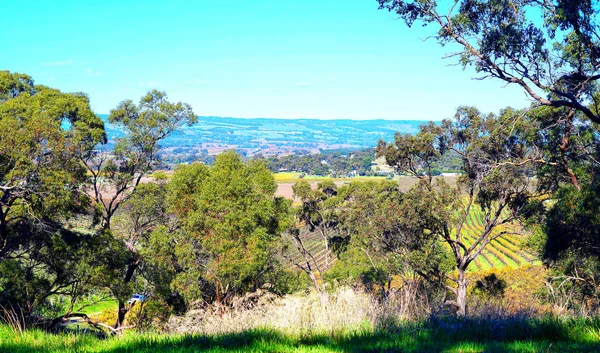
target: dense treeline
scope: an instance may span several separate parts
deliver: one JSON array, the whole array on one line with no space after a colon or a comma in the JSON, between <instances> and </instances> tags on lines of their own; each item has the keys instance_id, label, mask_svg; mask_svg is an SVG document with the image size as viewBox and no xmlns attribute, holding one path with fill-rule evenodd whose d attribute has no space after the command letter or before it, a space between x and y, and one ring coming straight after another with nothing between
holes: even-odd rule
<instances>
[{"instance_id":1,"label":"dense treeline","mask_svg":"<svg viewBox=\"0 0 600 353\"><path fill-rule=\"evenodd\" d=\"M303 173L311 175L328 176L347 175L353 172L357 175L372 175L371 166L375 159L375 152L372 148L363 150L349 151L330 151L326 153L295 155L297 154L280 157L269 157L266 161L268 167L272 172L285 171L290 171ZM254 157L257 159L263 159L261 155Z\"/></svg>"},{"instance_id":2,"label":"dense treeline","mask_svg":"<svg viewBox=\"0 0 600 353\"><path fill-rule=\"evenodd\" d=\"M264 159L269 169L274 173L284 171L297 172L312 175L337 177L348 176L368 176L377 175L380 169L375 162L377 157L375 149L364 149L362 150L334 151L330 151L314 154L295 154L282 157L270 157L265 159L260 155L253 157L256 159ZM457 153L451 152L442 156L432 167L431 172L433 176L437 176L445 172L452 173L460 172L461 161L460 157Z\"/></svg>"},{"instance_id":3,"label":"dense treeline","mask_svg":"<svg viewBox=\"0 0 600 353\"><path fill-rule=\"evenodd\" d=\"M127 132L108 149L102 121L91 111L87 97L82 93L69 94L36 84L26 75L2 71L0 77L0 296L4 319L56 328L66 317L81 316L97 328L103 326L79 312L90 296L113 298L118 307L112 316L102 319L117 331L132 325L143 328L168 320L169 315L212 303L225 310L241 295L264 290L281 295L310 287L323 294L331 283L352 283L386 300L394 291L402 291L416 303L430 303L414 310L429 314L437 306L462 316L469 315L468 271L489 245L507 233L533 231L532 244L555 276L549 280L550 299L560 297L561 305L571 313L597 313L600 306L599 200L600 130L581 112L566 108L546 108L520 111L508 108L497 114L484 114L472 107L459 107L453 120L424 124L416 135L397 134L394 143L380 142L376 150L357 151L345 156L337 153L245 161L233 151L217 156L212 166L196 163L178 167L170 178L159 173L151 182L144 179L159 166L160 141L181 127L197 120L189 104L170 102L164 92L151 91L135 103L126 99L110 112L109 121ZM356 170L366 171L379 155L398 172L419 180L408 192L402 192L395 181L356 183L340 186L326 179L314 188L304 180L293 186L297 203L274 195L277 187L271 170L282 168L329 175ZM456 186L434 176L441 166L460 174ZM483 226L476 232L467 229L474 209L479 212ZM317 254L306 240L316 234L324 251ZM143 312L132 313L134 293L144 302Z\"/></svg>"}]
</instances>

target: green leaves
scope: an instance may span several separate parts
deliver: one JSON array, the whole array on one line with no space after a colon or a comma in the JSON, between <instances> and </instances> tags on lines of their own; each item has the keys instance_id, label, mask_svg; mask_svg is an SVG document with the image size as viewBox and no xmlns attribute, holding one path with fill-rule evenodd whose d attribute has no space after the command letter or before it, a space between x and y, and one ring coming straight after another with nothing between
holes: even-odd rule
<instances>
[{"instance_id":1,"label":"green leaves","mask_svg":"<svg viewBox=\"0 0 600 353\"><path fill-rule=\"evenodd\" d=\"M439 283L448 268L450 256L440 244L442 240L450 250L458 273L457 287L451 289L457 297L458 314L466 314L466 287L465 272L470 264L500 232L499 226L516 220L523 210L528 209L533 189L530 177L533 165L539 158L538 151L527 144L532 132L526 115L509 109L502 110L500 117L492 114L483 115L474 107L459 107L454 121L443 121L440 127L432 124L422 126L418 134L414 136L397 135L394 144L379 143L378 153L400 172L419 178L419 182L403 195L400 209L393 215L399 219L394 239L400 240L395 247L389 247L393 242L384 238L384 244L395 251L415 271L430 281ZM450 152L458 155L462 161L457 187L452 187L442 178L434 179L431 172L435 162ZM466 235L466 221L474 205L480 206L484 214L484 229L474 234Z\"/></svg>"},{"instance_id":2,"label":"green leaves","mask_svg":"<svg viewBox=\"0 0 600 353\"><path fill-rule=\"evenodd\" d=\"M91 149L105 138L103 124L100 118L91 111L87 97L81 94L66 94L54 89L41 86L34 86L30 76L2 71L0 75L0 95L5 96L0 101L0 180L0 236L3 246L11 246L5 242L9 226L14 222L23 218L37 223L53 220L60 216L68 216L77 209L86 206L87 199L81 188L86 176L79 159L80 155Z\"/></svg>"},{"instance_id":3,"label":"green leaves","mask_svg":"<svg viewBox=\"0 0 600 353\"><path fill-rule=\"evenodd\" d=\"M170 193L169 200L171 211L175 213L181 225L181 231L176 233L176 245L174 252L180 269L172 285L189 300L197 300L201 293L206 300L226 301L234 294L264 285L266 276L277 269L275 253L279 233L286 225L290 203L275 197L276 184L272 175L260 162L244 163L235 152L227 152L218 156L212 168L197 164L177 168L169 187Z\"/></svg>"},{"instance_id":4,"label":"green leaves","mask_svg":"<svg viewBox=\"0 0 600 353\"><path fill-rule=\"evenodd\" d=\"M16 73L12 73L9 71L0 71L0 104L10 99L14 99L23 93L27 93L31 96L35 92L33 79L29 76L24 74Z\"/></svg>"},{"instance_id":5,"label":"green leaves","mask_svg":"<svg viewBox=\"0 0 600 353\"><path fill-rule=\"evenodd\" d=\"M546 1L518 0L462 0L449 4L432 0L395 1L389 0L378 0L380 7L396 14L410 27L416 20L426 25L435 25L438 29L435 35L441 46L451 43L458 44L463 50L447 57L458 57L458 63L464 67L472 65L482 78L493 78L518 86L539 105L572 108L584 114L591 122L600 123L600 116L589 108L590 103L599 104L593 94L597 83L600 78L600 42L598 38L598 27L594 20L598 14L597 6L591 1L563 0Z\"/></svg>"},{"instance_id":6,"label":"green leaves","mask_svg":"<svg viewBox=\"0 0 600 353\"><path fill-rule=\"evenodd\" d=\"M130 100L123 101L109 114L109 121L114 124L119 125L127 132L126 137L120 139L120 145L118 153L123 157L130 158L132 153L136 154L138 158L143 158L148 168L150 167L158 148L158 142L183 125L191 125L197 121L197 117L189 104L180 102L176 103L168 102L166 92L152 90L141 98L137 106Z\"/></svg>"}]
</instances>

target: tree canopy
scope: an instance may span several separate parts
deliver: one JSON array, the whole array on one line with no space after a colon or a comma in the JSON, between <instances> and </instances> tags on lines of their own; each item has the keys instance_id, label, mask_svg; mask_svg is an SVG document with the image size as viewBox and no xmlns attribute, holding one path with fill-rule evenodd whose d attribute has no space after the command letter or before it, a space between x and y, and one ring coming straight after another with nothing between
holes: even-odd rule
<instances>
[{"instance_id":1,"label":"tree canopy","mask_svg":"<svg viewBox=\"0 0 600 353\"><path fill-rule=\"evenodd\" d=\"M434 25L437 30L433 35L441 45L457 44L461 51L449 53L447 57L455 57L462 66L473 66L482 78L492 78L520 86L537 105L571 108L581 112L591 121L600 124L600 118L597 107L600 102L595 89L600 78L600 45L598 29L598 5L596 1L562 0L543 1L533 0L459 0L444 2L433 0L400 1L396 0L378 0L380 9L385 9L398 15L410 27L417 21L425 25Z\"/></svg>"},{"instance_id":2,"label":"tree canopy","mask_svg":"<svg viewBox=\"0 0 600 353\"><path fill-rule=\"evenodd\" d=\"M503 110L499 116L492 114L483 114L473 107L459 107L453 120L444 120L440 126L432 123L422 125L419 133L415 135L403 135L398 133L393 144L380 141L377 152L386 157L388 164L403 172L418 178L420 182L404 195L402 210L402 233L412 246L427 244L429 240L441 240L447 244L453 256L458 275L451 279L457 285L447 287L457 298L449 303L455 305L460 315L466 315L466 293L467 281L465 272L469 266L494 239L513 231L505 226L520 218L527 207L532 194L532 182L529 177L531 166L536 157L536 151L528 148L529 124L518 119L519 113L510 109ZM461 156L463 162L461 175L456 187L452 187L443 179L435 179L431 174L432 165L450 150ZM471 234L472 239L468 240L466 228L471 208L480 208L484 215L484 228L477 234ZM425 278L432 277L428 273L420 271ZM505 129L510 124L512 129Z\"/></svg>"},{"instance_id":3,"label":"tree canopy","mask_svg":"<svg viewBox=\"0 0 600 353\"><path fill-rule=\"evenodd\" d=\"M103 121L90 109L88 97L81 93L65 93L48 87L36 85L30 76L0 70L0 246L1 278L12 280L2 282L2 302L9 301L21 306L29 313L40 305L52 294L79 293L81 276L91 276L88 255L106 245L105 240L65 229L67 220L76 214L86 212L89 202L84 185L87 178L79 156L90 151L99 143L105 140Z\"/></svg>"},{"instance_id":4,"label":"tree canopy","mask_svg":"<svg viewBox=\"0 0 600 353\"><path fill-rule=\"evenodd\" d=\"M176 238L174 252L178 259L177 264L178 269L172 286L190 301L202 298L209 301L215 300L223 304L231 300L232 296L253 288L258 288L267 283L279 269L276 254L279 235L288 226L289 200L274 196L277 186L272 175L262 162L257 161L243 162L240 156L232 152L226 152L216 157L213 167L197 164L178 167L170 184L169 206L180 225L180 230L174 234Z\"/></svg>"}]
</instances>

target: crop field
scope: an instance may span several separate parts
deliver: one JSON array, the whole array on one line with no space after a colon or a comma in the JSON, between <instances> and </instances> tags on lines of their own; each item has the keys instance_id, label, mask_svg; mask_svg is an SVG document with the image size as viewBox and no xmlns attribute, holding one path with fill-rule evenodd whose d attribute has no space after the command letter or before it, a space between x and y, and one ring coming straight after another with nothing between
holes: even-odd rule
<instances>
[{"instance_id":1,"label":"crop field","mask_svg":"<svg viewBox=\"0 0 600 353\"><path fill-rule=\"evenodd\" d=\"M303 237L302 239L307 250L315 260L320 268L324 271L326 263L326 247L323 238L316 232L310 232ZM289 268L296 268L295 264L297 263L303 265L305 260L301 253L294 247L290 247L287 256L289 260ZM330 251L329 254L329 265L331 266L335 262L336 258L334 253ZM313 261L310 266L314 266Z\"/></svg>"},{"instance_id":2,"label":"crop field","mask_svg":"<svg viewBox=\"0 0 600 353\"><path fill-rule=\"evenodd\" d=\"M519 227L515 224L509 224L498 229L492 234L496 234L504 230L508 230L510 234L504 234L491 242L486 247L479 257L470 265L470 271L485 271L493 268L498 269L508 267L517 268L527 264L532 265L537 265L541 263L534 254L529 251L523 246L527 236L526 234L514 234L519 232ZM464 240L467 245L471 245L477 235L483 231L485 221L483 212L479 207L474 205L471 209L470 213L463 231ZM325 245L321 236L316 233L309 233L303 239L306 247L314 257L321 268L323 269L325 264ZM290 250L289 257L293 260L291 265L293 268L293 262L303 262L303 257L295 248ZM335 260L335 255L331 252L329 256L330 266Z\"/></svg>"},{"instance_id":3,"label":"crop field","mask_svg":"<svg viewBox=\"0 0 600 353\"><path fill-rule=\"evenodd\" d=\"M507 230L509 234L504 234L492 241L484 250L471 266L471 271L480 270L487 270L491 268L498 268L511 267L516 268L526 264L538 264L540 263L534 254L525 249L524 245L527 235L520 231L518 225L514 224L509 224L498 228L492 234ZM466 223L466 228L463 232L466 245L471 245L477 235L482 233L485 224L484 215L481 209L478 206L472 207Z\"/></svg>"},{"instance_id":4,"label":"crop field","mask_svg":"<svg viewBox=\"0 0 600 353\"><path fill-rule=\"evenodd\" d=\"M385 180L387 177L379 176L360 176L354 177L332 178L328 176L312 175L306 175L302 176L302 173L294 172L279 172L274 174L275 181L279 183L292 183L297 182L303 180L310 182L317 182L329 179L336 181L344 182L359 181L368 181Z\"/></svg>"}]
</instances>

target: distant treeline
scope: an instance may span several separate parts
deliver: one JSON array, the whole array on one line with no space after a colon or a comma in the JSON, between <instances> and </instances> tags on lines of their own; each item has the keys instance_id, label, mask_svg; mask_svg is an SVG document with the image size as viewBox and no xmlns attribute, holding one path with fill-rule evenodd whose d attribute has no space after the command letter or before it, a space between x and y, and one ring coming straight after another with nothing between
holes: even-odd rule
<instances>
[{"instance_id":1,"label":"distant treeline","mask_svg":"<svg viewBox=\"0 0 600 353\"><path fill-rule=\"evenodd\" d=\"M360 175L372 175L371 166L375 159L375 149L351 150L339 150L325 151L321 153L315 154L290 155L282 157L272 157L266 158L267 167L273 172L287 171L304 173L312 175L319 175L323 176L330 175L346 175L353 173ZM256 158L264 158L257 154Z\"/></svg>"},{"instance_id":2,"label":"distant treeline","mask_svg":"<svg viewBox=\"0 0 600 353\"><path fill-rule=\"evenodd\" d=\"M317 154L297 154L280 157L274 157L265 158L261 155L254 156L257 158L264 158L269 169L273 172L297 172L311 175L328 176L340 176L349 175L368 176L382 174L380 167L375 164L376 155L375 148L370 149L354 150L331 150L322 152ZM446 172L458 172L461 168L461 160L459 155L455 152L451 151L443 156L431 171L434 176Z\"/></svg>"}]
</instances>

